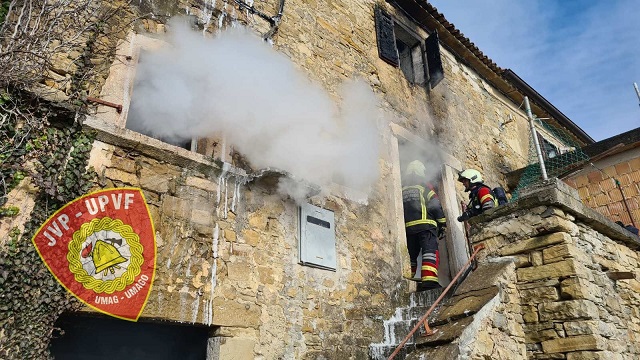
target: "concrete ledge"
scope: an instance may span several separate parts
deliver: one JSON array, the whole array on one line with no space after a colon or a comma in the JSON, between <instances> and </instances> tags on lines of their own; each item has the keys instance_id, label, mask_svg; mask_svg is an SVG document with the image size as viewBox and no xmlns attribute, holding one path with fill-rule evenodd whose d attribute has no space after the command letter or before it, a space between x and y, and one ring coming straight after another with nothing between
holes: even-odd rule
<instances>
[{"instance_id":1,"label":"concrete ledge","mask_svg":"<svg viewBox=\"0 0 640 360\"><path fill-rule=\"evenodd\" d=\"M191 169L208 175L225 171L233 175L243 177L247 177L246 171L236 168L213 158L172 145L134 131L101 120L90 116L84 120L83 125L85 129L97 131L96 139L111 145L131 150L154 159L168 163L183 168Z\"/></svg>"},{"instance_id":2,"label":"concrete ledge","mask_svg":"<svg viewBox=\"0 0 640 360\"><path fill-rule=\"evenodd\" d=\"M468 221L473 225L476 225L483 222L487 222L500 217L506 216L512 213L540 206L553 206L557 207L606 236L612 239L623 243L633 249L640 249L640 238L629 232L605 217L596 211L583 204L576 190L558 179L554 178L540 183L524 189L521 193L521 197L516 201L489 211L479 216L473 218Z\"/></svg>"}]
</instances>

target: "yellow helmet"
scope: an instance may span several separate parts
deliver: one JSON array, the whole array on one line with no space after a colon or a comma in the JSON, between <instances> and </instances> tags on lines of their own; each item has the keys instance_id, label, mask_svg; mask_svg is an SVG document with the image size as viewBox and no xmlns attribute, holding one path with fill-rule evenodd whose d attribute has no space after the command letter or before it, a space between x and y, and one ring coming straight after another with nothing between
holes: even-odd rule
<instances>
[{"instance_id":1,"label":"yellow helmet","mask_svg":"<svg viewBox=\"0 0 640 360\"><path fill-rule=\"evenodd\" d=\"M405 175L416 175L422 177L426 177L425 170L426 172L426 168L425 166L422 162L418 160L414 160L408 164L405 173Z\"/></svg>"},{"instance_id":2,"label":"yellow helmet","mask_svg":"<svg viewBox=\"0 0 640 360\"><path fill-rule=\"evenodd\" d=\"M481 174L478 170L472 169L468 169L461 171L458 175L458 181L462 181L462 179L467 179L469 180L471 184L479 183L483 183L483 179Z\"/></svg>"}]
</instances>

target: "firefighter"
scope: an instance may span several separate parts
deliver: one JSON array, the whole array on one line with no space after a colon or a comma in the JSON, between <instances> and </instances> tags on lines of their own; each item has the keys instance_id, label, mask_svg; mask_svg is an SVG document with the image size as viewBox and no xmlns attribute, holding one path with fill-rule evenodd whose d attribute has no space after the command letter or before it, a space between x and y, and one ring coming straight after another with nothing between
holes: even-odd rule
<instances>
[{"instance_id":1,"label":"firefighter","mask_svg":"<svg viewBox=\"0 0 640 360\"><path fill-rule=\"evenodd\" d=\"M472 217L480 214L487 210L497 206L497 201L492 193L491 188L484 184L482 176L480 172L474 169L468 169L459 173L458 181L462 183L465 187L465 192L470 192L469 197L470 201L467 207L467 210L463 212L463 214L456 219L460 222L465 221Z\"/></svg>"},{"instance_id":2,"label":"firefighter","mask_svg":"<svg viewBox=\"0 0 640 360\"><path fill-rule=\"evenodd\" d=\"M407 246L410 257L412 276L420 265L420 279L413 278L419 281L416 291L439 288L438 277L439 256L438 247L438 238L442 236L446 225L446 221L442 207L432 185L427 181L424 164L416 159L408 164L402 182L402 192Z\"/></svg>"}]
</instances>

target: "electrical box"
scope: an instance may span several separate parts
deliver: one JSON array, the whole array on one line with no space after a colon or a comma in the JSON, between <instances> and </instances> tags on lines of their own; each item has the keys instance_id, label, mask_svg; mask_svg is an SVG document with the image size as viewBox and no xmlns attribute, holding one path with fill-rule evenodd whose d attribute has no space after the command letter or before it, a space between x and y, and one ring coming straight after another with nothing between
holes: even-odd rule
<instances>
[{"instance_id":1,"label":"electrical box","mask_svg":"<svg viewBox=\"0 0 640 360\"><path fill-rule=\"evenodd\" d=\"M300 232L299 255L301 264L331 270L336 270L335 220L333 212L310 204L305 204L299 207Z\"/></svg>"}]
</instances>

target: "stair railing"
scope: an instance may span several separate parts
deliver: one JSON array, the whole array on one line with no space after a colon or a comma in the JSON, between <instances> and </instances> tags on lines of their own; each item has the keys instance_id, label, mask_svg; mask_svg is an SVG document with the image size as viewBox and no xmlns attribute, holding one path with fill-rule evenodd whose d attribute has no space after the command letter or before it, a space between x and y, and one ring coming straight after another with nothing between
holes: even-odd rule
<instances>
[{"instance_id":1,"label":"stair railing","mask_svg":"<svg viewBox=\"0 0 640 360\"><path fill-rule=\"evenodd\" d=\"M484 249L484 244L480 244L476 246L475 245L473 254L470 257L467 262L459 271L449 284L433 304L424 315L423 315L415 326L404 339L396 348L393 353L389 356L388 360L393 360L394 358L400 351L408 341L411 337L420 327L424 323L425 330L425 334L422 336L430 336L437 332L430 329L427 320L429 316L445 296L458 279L466 269L474 260L476 256L480 250Z\"/></svg>"}]
</instances>

